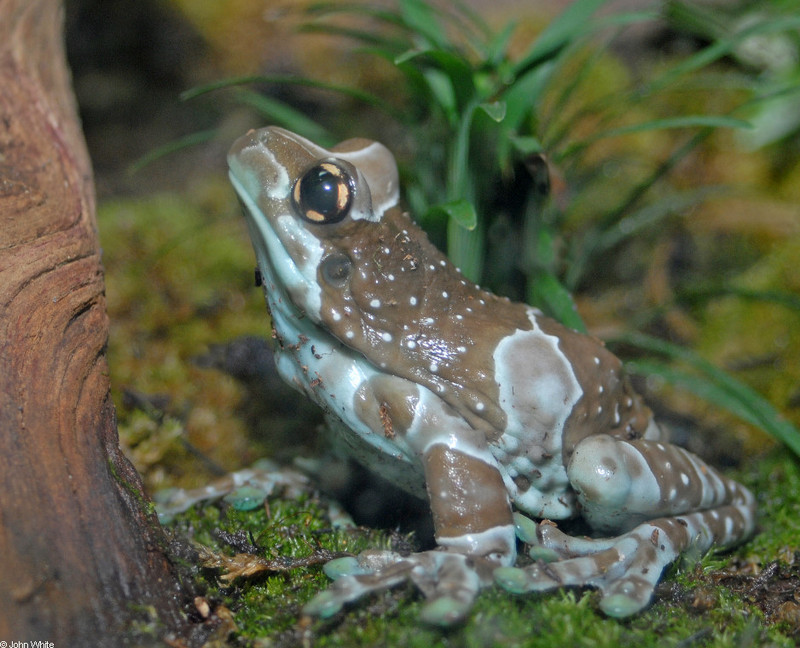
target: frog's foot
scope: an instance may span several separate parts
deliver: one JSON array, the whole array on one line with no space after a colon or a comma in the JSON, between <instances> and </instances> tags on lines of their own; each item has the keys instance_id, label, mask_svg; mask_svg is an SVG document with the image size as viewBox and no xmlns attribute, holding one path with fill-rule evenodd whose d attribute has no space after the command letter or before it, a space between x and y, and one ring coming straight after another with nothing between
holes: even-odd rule
<instances>
[{"instance_id":1,"label":"frog's foot","mask_svg":"<svg viewBox=\"0 0 800 648\"><path fill-rule=\"evenodd\" d=\"M745 530L752 529L752 517L749 507L733 504L713 509L649 521L618 537L593 539L567 536L549 522L537 524L521 515L516 516L518 536L532 545L531 556L538 560L535 564L523 568L501 567L494 571L495 580L504 588L515 593L550 590L566 586L595 587L601 592L600 608L609 616L621 618L635 614L649 604L656 585L665 567L682 555L697 559L713 546L727 547L740 540Z\"/></svg>"},{"instance_id":2,"label":"frog's foot","mask_svg":"<svg viewBox=\"0 0 800 648\"><path fill-rule=\"evenodd\" d=\"M327 575L335 580L333 586L317 595L304 607L304 613L327 619L335 614L346 604L373 592L384 590L411 580L426 598L427 603L420 617L428 624L445 627L460 622L468 614L481 587L492 583L492 570L496 564L487 559L439 550L431 550L404 557L389 551L365 551L357 557L342 558L331 561L324 568Z\"/></svg>"},{"instance_id":3,"label":"frog's foot","mask_svg":"<svg viewBox=\"0 0 800 648\"><path fill-rule=\"evenodd\" d=\"M275 492L281 490L290 498L296 498L311 489L308 477L292 469L281 467L266 459L258 460L251 468L232 473L204 487L193 489L166 489L153 494L159 519L163 523L167 523L176 515L187 510L196 504L218 500L223 498L237 510L252 510L262 505L266 498Z\"/></svg>"}]
</instances>

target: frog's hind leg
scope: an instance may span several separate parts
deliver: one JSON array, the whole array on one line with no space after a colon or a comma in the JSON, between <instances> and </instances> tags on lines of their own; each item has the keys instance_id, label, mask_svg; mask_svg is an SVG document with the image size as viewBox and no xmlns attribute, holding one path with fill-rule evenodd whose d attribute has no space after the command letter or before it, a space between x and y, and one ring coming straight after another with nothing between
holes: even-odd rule
<instances>
[{"instance_id":1,"label":"frog's hind leg","mask_svg":"<svg viewBox=\"0 0 800 648\"><path fill-rule=\"evenodd\" d=\"M629 531L616 537L592 539L566 536L551 523L537 524L519 515L516 519L518 536L533 546L532 555L540 559L525 569L501 568L495 571L495 578L505 588L515 592L542 591L564 586L594 586L601 591L601 609L610 616L623 617L636 613L648 604L656 584L665 567L683 554L692 553L698 557L713 547L724 548L740 542L753 532L755 521L754 497L747 489L721 475L698 458L675 446L652 441L623 441L602 435L580 443L567 470L578 493L584 515L594 527L606 531Z\"/></svg>"}]
</instances>

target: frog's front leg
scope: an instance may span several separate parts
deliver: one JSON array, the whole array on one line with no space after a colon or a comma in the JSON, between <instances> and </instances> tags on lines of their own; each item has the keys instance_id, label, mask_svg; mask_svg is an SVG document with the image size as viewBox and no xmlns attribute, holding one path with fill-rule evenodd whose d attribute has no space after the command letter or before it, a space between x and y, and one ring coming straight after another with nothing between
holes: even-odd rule
<instances>
[{"instance_id":1,"label":"frog's front leg","mask_svg":"<svg viewBox=\"0 0 800 648\"><path fill-rule=\"evenodd\" d=\"M336 581L331 588L315 597L304 609L309 614L326 617L335 613L345 604L371 592L386 589L410 579L428 599L421 618L432 625L448 626L461 620L469 613L479 589L492 583L495 567L513 564L516 557L516 537L511 505L503 480L486 445L483 434L467 426L461 418L450 416L438 402L427 406L422 403L407 434L409 442L418 448L421 455L435 529L435 539L440 548L403 557L392 552L365 552L357 557L340 559L327 564L324 571Z\"/></svg>"},{"instance_id":2,"label":"frog's front leg","mask_svg":"<svg viewBox=\"0 0 800 648\"><path fill-rule=\"evenodd\" d=\"M624 617L636 613L648 604L663 569L681 555L690 553L695 559L714 547L721 549L737 544L753 532L755 524L755 503L752 494L739 484L725 477L690 453L674 445L645 440L627 441L604 435L586 438L577 446L568 466L568 477L577 493L583 516L597 531L623 533L616 537L594 539L569 537L549 523L537 524L522 516L517 516L518 536L533 546L531 554L541 560L525 569L503 568L494 573L502 587L516 592L539 591L565 586L593 586L600 590L602 598L600 606L609 616Z\"/></svg>"}]
</instances>

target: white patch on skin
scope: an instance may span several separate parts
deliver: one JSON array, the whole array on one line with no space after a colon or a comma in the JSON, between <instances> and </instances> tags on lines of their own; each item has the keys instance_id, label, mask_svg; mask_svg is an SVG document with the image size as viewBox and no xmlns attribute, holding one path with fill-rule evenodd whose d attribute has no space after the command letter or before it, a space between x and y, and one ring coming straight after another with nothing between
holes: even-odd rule
<instances>
[{"instance_id":1,"label":"white patch on skin","mask_svg":"<svg viewBox=\"0 0 800 648\"><path fill-rule=\"evenodd\" d=\"M381 306L381 302L379 299L375 298L370 301L370 306L373 308L378 308Z\"/></svg>"},{"instance_id":2,"label":"white patch on skin","mask_svg":"<svg viewBox=\"0 0 800 648\"><path fill-rule=\"evenodd\" d=\"M484 556L503 566L513 565L516 559L516 546L514 524L493 527L484 531L449 537L445 536L436 536L436 543L453 551L467 555ZM489 553L491 549L496 549L500 547L506 547L500 552Z\"/></svg>"},{"instance_id":3,"label":"white patch on skin","mask_svg":"<svg viewBox=\"0 0 800 648\"><path fill-rule=\"evenodd\" d=\"M309 232L297 219L290 215L280 215L276 220L275 230L278 236L279 241L267 241L271 255L272 264L291 297L295 300L298 290L302 297L302 303L294 302L316 321L320 322L321 298L321 289L317 281L317 270L322 258L324 250L318 239ZM273 248L281 247L284 251L284 256L291 258L285 251L287 243L291 243L290 248L302 247L307 258L303 260L292 259L300 275L300 281L291 271L285 272L283 268L286 264L282 264Z\"/></svg>"},{"instance_id":4,"label":"white patch on skin","mask_svg":"<svg viewBox=\"0 0 800 648\"><path fill-rule=\"evenodd\" d=\"M388 332L382 332L381 334L381 338L386 342L391 342L393 338L391 334Z\"/></svg>"},{"instance_id":5,"label":"white patch on skin","mask_svg":"<svg viewBox=\"0 0 800 648\"><path fill-rule=\"evenodd\" d=\"M353 213L351 215L354 220L360 219L380 220L386 211L397 205L399 201L399 187L395 169L394 174L387 173L384 179L385 183L382 191L386 198L381 202L374 202L378 192L373 191L373 202L372 207L373 215ZM335 153L335 155L350 162L358 168L361 164L365 167L371 165L375 157L388 154L385 147L377 142L373 142L362 149L345 153ZM325 157L327 153L326 154L317 157Z\"/></svg>"},{"instance_id":6,"label":"white patch on skin","mask_svg":"<svg viewBox=\"0 0 800 648\"><path fill-rule=\"evenodd\" d=\"M536 476L534 487L521 491L502 466L502 460L498 457L506 485L517 507L535 516L562 519L574 513L574 504L568 495L569 483L561 457L562 439L564 426L572 410L583 394L570 362L560 349L558 337L544 333L539 327L534 310L529 310L528 316L533 328L527 331L518 329L500 341L494 353L495 378L499 391L499 402L507 417L507 425L497 449L503 452L503 440L514 438L519 447L510 453L510 465L521 475ZM551 458L534 465L526 455L528 448L542 448Z\"/></svg>"},{"instance_id":7,"label":"white patch on skin","mask_svg":"<svg viewBox=\"0 0 800 648\"><path fill-rule=\"evenodd\" d=\"M417 298L415 296L411 296L409 300L410 305L412 306L416 306L418 302Z\"/></svg>"},{"instance_id":8,"label":"white patch on skin","mask_svg":"<svg viewBox=\"0 0 800 648\"><path fill-rule=\"evenodd\" d=\"M475 447L475 432L462 417L458 416L441 398L431 391L419 386L419 399L416 406L415 414L407 433L408 442L421 454L425 454L432 445L442 444L451 449L497 467L495 458L487 446Z\"/></svg>"},{"instance_id":9,"label":"white patch on skin","mask_svg":"<svg viewBox=\"0 0 800 648\"><path fill-rule=\"evenodd\" d=\"M241 163L235 158L231 159L231 177L235 180L234 184L240 197L242 194L240 189L245 189L248 196L258 197L261 193L265 184L268 188L266 195L269 199L280 200L287 198L291 190L291 181L286 170L278 161L272 152L260 141L256 141L251 145L243 148L238 155L242 158L248 158L253 155L266 158L270 161L265 167L275 175L267 182L259 176L258 172L251 167Z\"/></svg>"},{"instance_id":10,"label":"white patch on skin","mask_svg":"<svg viewBox=\"0 0 800 648\"><path fill-rule=\"evenodd\" d=\"M260 269L265 279L265 285L275 285L282 286L296 307L302 310L316 322L320 322L321 296L321 289L316 280L317 267L322 257L323 249L318 239L309 233L294 217L287 215L279 215L273 222L262 213L257 203L231 170L230 178L245 206L247 224L250 231ZM290 242L292 248L302 247L305 253L306 259L295 259L287 252L285 244ZM279 309L283 307L272 290L268 295L271 304Z\"/></svg>"}]
</instances>

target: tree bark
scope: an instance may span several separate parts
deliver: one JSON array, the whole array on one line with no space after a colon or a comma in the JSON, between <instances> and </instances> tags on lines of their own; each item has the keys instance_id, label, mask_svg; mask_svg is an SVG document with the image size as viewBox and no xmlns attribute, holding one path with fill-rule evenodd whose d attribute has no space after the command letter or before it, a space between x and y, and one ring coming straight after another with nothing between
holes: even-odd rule
<instances>
[{"instance_id":1,"label":"tree bark","mask_svg":"<svg viewBox=\"0 0 800 648\"><path fill-rule=\"evenodd\" d=\"M96 230L92 173L75 108L63 46L63 8L59 0L0 0L0 482L0 641L51 641L56 647L120 645L133 622L145 620L163 633L183 634L182 594L165 552L166 542L133 468L120 453L105 354L107 334L103 276Z\"/></svg>"}]
</instances>

